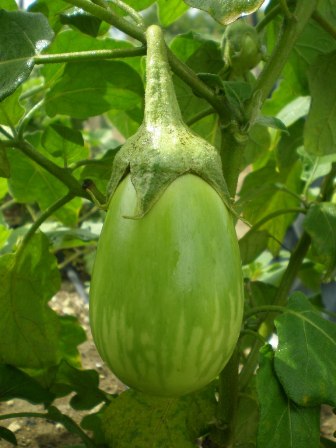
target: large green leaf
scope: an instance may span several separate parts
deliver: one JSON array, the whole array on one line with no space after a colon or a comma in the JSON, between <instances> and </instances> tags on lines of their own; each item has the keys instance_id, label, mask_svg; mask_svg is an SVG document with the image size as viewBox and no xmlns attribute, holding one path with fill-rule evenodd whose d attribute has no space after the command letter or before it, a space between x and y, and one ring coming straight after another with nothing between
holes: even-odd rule
<instances>
[{"instance_id":1,"label":"large green leaf","mask_svg":"<svg viewBox=\"0 0 336 448\"><path fill-rule=\"evenodd\" d=\"M56 314L48 307L47 303L59 288L60 280L55 257L49 253L49 243L44 234L40 233L32 237L27 246L18 254L7 254L0 257L0 274L2 287L0 291L0 361L19 367L40 368L56 364L59 360L58 338L59 334L59 323Z\"/></svg>"},{"instance_id":2,"label":"large green leaf","mask_svg":"<svg viewBox=\"0 0 336 448\"><path fill-rule=\"evenodd\" d=\"M312 102L311 107L306 124L304 136L305 148L307 152L316 155L320 155L334 154L336 151L336 130L335 126L336 118L336 108L335 110L336 94L335 76L336 70L336 51L329 54L319 56L315 64L312 65L309 73L310 87L312 98Z\"/></svg>"},{"instance_id":3,"label":"large green leaf","mask_svg":"<svg viewBox=\"0 0 336 448\"><path fill-rule=\"evenodd\" d=\"M264 2L264 0L184 0L189 6L203 10L207 12L216 20L221 24L226 25L234 21L239 17L244 14L244 15L252 13L258 9Z\"/></svg>"},{"instance_id":4,"label":"large green leaf","mask_svg":"<svg viewBox=\"0 0 336 448\"><path fill-rule=\"evenodd\" d=\"M18 7L15 1L16 0L2 0L1 3L1 8L2 8L9 11L14 11L18 9Z\"/></svg>"},{"instance_id":5,"label":"large green leaf","mask_svg":"<svg viewBox=\"0 0 336 448\"><path fill-rule=\"evenodd\" d=\"M287 104L297 97L309 95L308 75L311 65L315 63L317 57L322 54L326 54L336 48L336 40L315 22L312 19L306 26L299 38L281 75L280 81L272 95L271 99L267 100L262 111L267 115L275 115ZM267 40L269 44L269 51L271 51L280 31L281 20L275 20L267 28Z\"/></svg>"},{"instance_id":6,"label":"large green leaf","mask_svg":"<svg viewBox=\"0 0 336 448\"><path fill-rule=\"evenodd\" d=\"M329 202L321 203L311 206L306 216L303 224L304 228L309 234L312 240L312 247L314 259L323 264L324 264L327 270L327 275L331 275L336 267L336 204Z\"/></svg>"},{"instance_id":7,"label":"large green leaf","mask_svg":"<svg viewBox=\"0 0 336 448\"><path fill-rule=\"evenodd\" d=\"M49 403L54 399L54 395L49 391L45 389L34 379L24 372L12 366L4 364L0 364L0 401L6 401L15 398L19 398L35 404L43 403L45 404Z\"/></svg>"},{"instance_id":8,"label":"large green leaf","mask_svg":"<svg viewBox=\"0 0 336 448\"><path fill-rule=\"evenodd\" d=\"M41 14L36 14L19 11L14 11L8 12L0 9L0 101L10 95L21 84L29 77L34 65L34 61L33 56L41 52L44 48L48 46L53 37L53 33L46 18Z\"/></svg>"},{"instance_id":9,"label":"large green leaf","mask_svg":"<svg viewBox=\"0 0 336 448\"><path fill-rule=\"evenodd\" d=\"M286 209L300 206L299 200L282 188L284 187L294 193L300 193L302 187L300 179L301 167L299 162L294 163L291 167L280 172L273 161L269 161L264 167L247 175L240 193L240 199L238 204L242 209L245 217L251 224L255 224L259 220L280 209ZM265 230L279 241L283 240L286 230L295 217L295 213L291 214L287 213L279 216L275 219L270 220L261 226L259 230ZM280 248L279 244L273 239L269 239L269 247L273 253L277 253Z\"/></svg>"},{"instance_id":10,"label":"large green leaf","mask_svg":"<svg viewBox=\"0 0 336 448\"><path fill-rule=\"evenodd\" d=\"M64 162L64 166L67 166L72 163L82 159L86 159L89 154L88 148L84 148L84 141L81 132L63 125L58 122L47 127L44 132L42 138L42 144L47 151L55 157L61 157Z\"/></svg>"},{"instance_id":11,"label":"large green leaf","mask_svg":"<svg viewBox=\"0 0 336 448\"><path fill-rule=\"evenodd\" d=\"M200 392L176 399L158 397L146 395L132 390L124 392L116 399L112 401L104 415L104 431L108 441L116 448L142 447L173 448L193 448L197 437L205 433L208 429L215 416L216 404L213 387L210 386Z\"/></svg>"},{"instance_id":12,"label":"large green leaf","mask_svg":"<svg viewBox=\"0 0 336 448\"><path fill-rule=\"evenodd\" d=\"M274 371L273 360L274 355L271 346L264 346L260 352L260 366L257 375L257 386L260 409L260 416L257 443L257 448L297 448L318 447L320 434L319 427L320 410L319 407L304 408L297 405L288 398L280 384Z\"/></svg>"},{"instance_id":13,"label":"large green leaf","mask_svg":"<svg viewBox=\"0 0 336 448\"><path fill-rule=\"evenodd\" d=\"M61 28L60 15L63 12L72 7L73 6L61 0L52 0L54 1L46 0L36 0L31 4L29 5L28 10L30 12L39 12L43 14L47 17L49 22L56 33Z\"/></svg>"},{"instance_id":14,"label":"large green leaf","mask_svg":"<svg viewBox=\"0 0 336 448\"><path fill-rule=\"evenodd\" d=\"M73 26L82 32L91 36L95 37L98 35L100 27L102 21L96 17L84 11L79 8L72 8L71 10L64 13L60 14L60 20L63 25Z\"/></svg>"},{"instance_id":15,"label":"large green leaf","mask_svg":"<svg viewBox=\"0 0 336 448\"><path fill-rule=\"evenodd\" d=\"M245 234L239 241L239 245L242 263L242 265L249 264L254 260L264 251L267 246L269 236L267 231L262 230L260 231L250 231Z\"/></svg>"},{"instance_id":16,"label":"large green leaf","mask_svg":"<svg viewBox=\"0 0 336 448\"><path fill-rule=\"evenodd\" d=\"M128 110L134 108L139 102L139 98L143 98L143 85L140 77L136 71L131 68L128 64L118 61L98 61L93 64L89 62L71 63L67 64L62 77L52 88L48 93L46 97L46 110L49 116L54 116L57 114L66 114L76 118L85 118L101 114L111 109L124 110Z\"/></svg>"},{"instance_id":17,"label":"large green leaf","mask_svg":"<svg viewBox=\"0 0 336 448\"><path fill-rule=\"evenodd\" d=\"M30 158L16 150L12 150L8 153L11 169L11 177L9 181L9 185L11 193L18 202L27 203L32 203L37 202L42 210L44 210L67 193L67 189L62 182L52 175ZM61 222L70 227L76 225L82 202L80 198L75 198L55 212L54 216L58 218ZM50 158L50 154L40 146L40 134L34 134L30 140L34 145L45 157Z\"/></svg>"},{"instance_id":18,"label":"large green leaf","mask_svg":"<svg viewBox=\"0 0 336 448\"><path fill-rule=\"evenodd\" d=\"M336 349L336 324L326 320L316 311L302 293L296 292L290 297L288 307L291 312L286 312L277 318L275 322L279 339L279 345L275 355L275 369L281 383L289 397L299 405L304 406L312 406L327 403L336 407L336 367L334 356Z\"/></svg>"},{"instance_id":19,"label":"large green leaf","mask_svg":"<svg viewBox=\"0 0 336 448\"><path fill-rule=\"evenodd\" d=\"M90 409L105 400L105 395L99 388L99 375L97 371L93 370L83 370L75 367L64 361L62 361L57 370L51 389L55 394L60 396L68 394L72 392L77 392L71 399L70 404L75 409Z\"/></svg>"},{"instance_id":20,"label":"large green leaf","mask_svg":"<svg viewBox=\"0 0 336 448\"><path fill-rule=\"evenodd\" d=\"M318 12L324 16L327 21L335 26L336 26L336 12L335 7L334 0L320 0L318 3L317 8Z\"/></svg>"},{"instance_id":21,"label":"large green leaf","mask_svg":"<svg viewBox=\"0 0 336 448\"><path fill-rule=\"evenodd\" d=\"M170 25L183 15L187 11L188 7L180 0L157 0L158 8L158 14L160 22L162 26L166 27Z\"/></svg>"},{"instance_id":22,"label":"large green leaf","mask_svg":"<svg viewBox=\"0 0 336 448\"><path fill-rule=\"evenodd\" d=\"M118 48L132 48L133 46L128 42L109 38L99 39L94 38L88 35L84 35L78 31L66 29L59 32L51 44L48 48L48 54L56 54L82 51L105 50L112 50ZM52 86L61 76L64 70L66 63L59 63L57 64L47 64L41 69L46 81L47 86ZM136 57L124 59L127 64L139 71L141 57Z\"/></svg>"},{"instance_id":23,"label":"large green leaf","mask_svg":"<svg viewBox=\"0 0 336 448\"><path fill-rule=\"evenodd\" d=\"M18 202L27 203L33 203L37 201L43 211L67 193L67 189L62 183L43 168L38 165L28 157L16 151L11 151L9 154L12 174L9 183L11 193ZM63 223L71 227L77 223L81 202L80 198L75 198L53 214Z\"/></svg>"}]
</instances>

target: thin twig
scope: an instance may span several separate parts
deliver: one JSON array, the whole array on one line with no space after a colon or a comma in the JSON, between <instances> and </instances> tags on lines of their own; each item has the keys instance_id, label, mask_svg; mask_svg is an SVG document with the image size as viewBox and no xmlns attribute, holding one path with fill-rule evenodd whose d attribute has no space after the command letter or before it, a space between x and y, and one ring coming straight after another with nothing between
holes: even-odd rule
<instances>
[{"instance_id":1,"label":"thin twig","mask_svg":"<svg viewBox=\"0 0 336 448\"><path fill-rule=\"evenodd\" d=\"M36 55L34 58L34 64L49 64L67 62L86 61L90 61L106 59L122 58L131 57L141 56L146 54L146 49L143 45L142 47L125 48L106 50L102 50L82 51L69 53L51 54L46 54Z\"/></svg>"}]
</instances>

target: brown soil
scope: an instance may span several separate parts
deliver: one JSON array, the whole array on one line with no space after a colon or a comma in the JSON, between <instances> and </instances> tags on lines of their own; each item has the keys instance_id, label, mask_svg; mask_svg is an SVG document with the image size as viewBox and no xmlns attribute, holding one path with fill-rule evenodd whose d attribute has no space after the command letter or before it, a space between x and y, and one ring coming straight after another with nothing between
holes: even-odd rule
<instances>
[{"instance_id":1,"label":"brown soil","mask_svg":"<svg viewBox=\"0 0 336 448\"><path fill-rule=\"evenodd\" d=\"M124 387L110 372L106 367L98 354L94 345L88 323L88 307L76 293L67 291L68 287L53 298L50 303L51 307L60 314L64 314L77 316L87 333L88 340L79 347L81 352L83 367L87 369L94 369L99 372L100 380L100 387L109 393L121 392ZM54 422L35 418L20 418L6 421L1 421L1 425L10 429L16 435L19 447L32 448L62 448L71 447L81 442L79 438L67 432L62 425ZM43 407L30 404L24 400L15 399L0 404L0 414L23 412L44 412ZM336 416L328 406L323 406L321 416L321 426L323 435L328 438L335 441L333 434L336 428ZM54 404L58 407L60 411L68 415L79 423L82 417L87 414L87 410L83 413L73 410L69 403L70 396L65 398L57 399ZM12 448L12 445L4 441L0 441L0 448ZM98 409L94 409L90 412L96 412Z\"/></svg>"}]
</instances>

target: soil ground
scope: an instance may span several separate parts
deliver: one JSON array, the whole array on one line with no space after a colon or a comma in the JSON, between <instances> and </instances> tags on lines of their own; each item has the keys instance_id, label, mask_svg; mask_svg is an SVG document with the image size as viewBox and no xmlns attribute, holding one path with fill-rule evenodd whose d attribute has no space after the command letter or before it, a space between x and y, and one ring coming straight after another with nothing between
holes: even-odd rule
<instances>
[{"instance_id":1,"label":"soil ground","mask_svg":"<svg viewBox=\"0 0 336 448\"><path fill-rule=\"evenodd\" d=\"M65 288L54 297L50 303L51 307L60 314L64 314L77 316L87 333L87 341L79 347L82 358L83 367L89 369L94 369L98 371L100 376L100 387L109 393L121 392L124 387L110 372L105 366L94 346L89 326L88 311L88 305L84 303L82 299L65 284ZM41 419L31 418L20 418L6 421L1 421L1 425L5 426L15 433L19 447L32 448L61 448L72 447L81 442L79 438L67 432L61 424ZM44 412L43 407L29 404L25 401L16 399L0 403L0 414L23 412ZM323 435L328 438L335 441L333 434L336 429L336 415L334 415L330 407L324 406L321 415L321 427ZM69 416L79 423L81 419L87 412L83 413L73 410L69 403L69 397L57 399L55 404L61 411ZM12 445L4 441L0 441L0 448L12 448ZM94 408L92 412L97 411Z\"/></svg>"}]
</instances>

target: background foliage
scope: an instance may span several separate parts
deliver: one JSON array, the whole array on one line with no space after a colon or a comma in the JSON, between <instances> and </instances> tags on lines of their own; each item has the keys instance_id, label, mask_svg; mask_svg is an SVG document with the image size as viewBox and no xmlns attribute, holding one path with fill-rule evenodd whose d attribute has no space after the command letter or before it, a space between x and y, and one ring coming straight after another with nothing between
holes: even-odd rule
<instances>
[{"instance_id":1,"label":"background foliage","mask_svg":"<svg viewBox=\"0 0 336 448\"><path fill-rule=\"evenodd\" d=\"M323 403L336 408L335 317L336 217L335 173L336 169L336 10L333 0L271 1L267 7L257 10L263 2L198 0L146 1L34 0L27 10L19 8L14 0L1 0L0 21L0 326L0 401L15 397L45 406L45 413L34 416L56 421L81 438L82 446L145 447L313 447L333 447L336 443L320 435L320 408ZM246 314L235 356L216 381L200 392L175 400L148 397L131 390L115 397L100 389L98 371L82 369L78 347L87 336L75 318L57 315L47 304L59 289L67 267L76 264L81 281L88 286L94 253L104 215L95 202L104 202L113 159L121 144L136 131L142 121L145 80L145 27L156 22L165 28L177 96L185 122L221 151L224 173L237 210L248 225L239 241L245 280ZM225 44L238 60L245 41L222 39L229 22L243 13L255 13L244 19L256 29L258 57L251 67L237 69L225 57ZM71 394L71 407L88 412L79 426L54 406L54 399ZM16 444L15 434L1 426L0 438ZM269 345L270 337L276 333L279 345ZM16 415L0 415L4 421Z\"/></svg>"}]
</instances>

